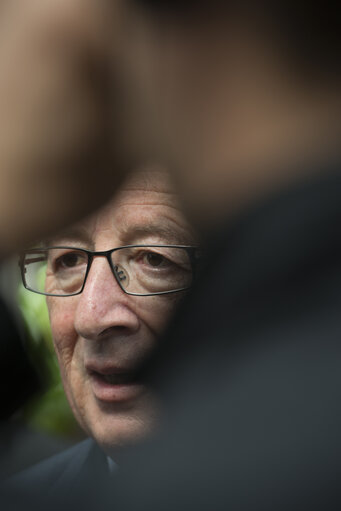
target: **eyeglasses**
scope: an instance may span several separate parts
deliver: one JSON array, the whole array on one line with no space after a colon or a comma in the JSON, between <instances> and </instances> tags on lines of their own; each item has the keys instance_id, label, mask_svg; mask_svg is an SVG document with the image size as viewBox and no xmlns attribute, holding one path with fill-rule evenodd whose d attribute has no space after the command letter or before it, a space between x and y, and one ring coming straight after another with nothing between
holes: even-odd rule
<instances>
[{"instance_id":1,"label":"eyeglasses","mask_svg":"<svg viewBox=\"0 0 341 511\"><path fill-rule=\"evenodd\" d=\"M193 281L196 261L198 256L198 249L192 246L176 245L128 245L105 251L92 251L66 246L58 246L43 248L36 248L22 252L19 262L23 283L26 289L43 295L64 297L78 295L83 291L94 257L105 257L120 288L128 295L141 296L161 295L178 292L188 289Z\"/></svg>"}]
</instances>

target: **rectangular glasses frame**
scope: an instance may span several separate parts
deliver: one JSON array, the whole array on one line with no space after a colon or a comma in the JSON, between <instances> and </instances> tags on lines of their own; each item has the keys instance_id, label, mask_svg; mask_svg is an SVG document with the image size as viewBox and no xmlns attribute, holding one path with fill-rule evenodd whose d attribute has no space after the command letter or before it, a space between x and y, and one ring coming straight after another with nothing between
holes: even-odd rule
<instances>
[{"instance_id":1,"label":"rectangular glasses frame","mask_svg":"<svg viewBox=\"0 0 341 511\"><path fill-rule=\"evenodd\" d=\"M195 276L195 270L197 262L199 258L198 252L198 248L194 246L186 245L158 244L136 244L117 247L106 251L92 251L82 248L71 246L56 246L37 248L32 248L21 253L19 259L19 265L21 272L22 281L25 288L30 291L41 295L57 297L66 297L75 296L81 294L84 289L91 266L94 257L106 257L115 279L124 293L133 296L148 296L163 295L183 291L189 289L188 287L167 291L140 294L126 291L122 285L113 264L111 257L111 254L122 249L151 247L152 248L173 248L184 249L188 254L191 266L193 276L192 283ZM45 250L50 250L53 249L72 249L87 254L88 259L86 272L85 272L83 284L80 290L74 293L68 294L58 294L42 292L33 289L27 284L25 276L25 258L27 253L33 254L41 252Z\"/></svg>"}]
</instances>

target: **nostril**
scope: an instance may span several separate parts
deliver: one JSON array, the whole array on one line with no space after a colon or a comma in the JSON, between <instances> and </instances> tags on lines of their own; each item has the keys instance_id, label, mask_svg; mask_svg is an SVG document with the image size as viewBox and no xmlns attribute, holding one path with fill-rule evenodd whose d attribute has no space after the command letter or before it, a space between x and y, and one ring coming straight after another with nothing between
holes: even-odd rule
<instances>
[{"instance_id":1,"label":"nostril","mask_svg":"<svg viewBox=\"0 0 341 511\"><path fill-rule=\"evenodd\" d=\"M104 275L93 273L92 278L88 283L90 285L80 297L77 306L75 318L75 328L80 337L95 340L101 338L105 338L111 335L122 335L131 334L137 332L140 327L140 319L134 302L119 287L117 283L113 286L105 275L106 281L103 280ZM113 279L112 272L110 279Z\"/></svg>"}]
</instances>

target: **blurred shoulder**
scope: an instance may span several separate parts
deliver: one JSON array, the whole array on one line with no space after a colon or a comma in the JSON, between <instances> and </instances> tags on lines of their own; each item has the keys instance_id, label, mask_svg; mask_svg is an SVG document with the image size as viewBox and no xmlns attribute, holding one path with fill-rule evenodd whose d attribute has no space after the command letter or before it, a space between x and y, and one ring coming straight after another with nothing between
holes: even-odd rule
<instances>
[{"instance_id":1,"label":"blurred shoulder","mask_svg":"<svg viewBox=\"0 0 341 511\"><path fill-rule=\"evenodd\" d=\"M93 450L99 449L92 439L87 439L49 458L38 463L11 477L2 485L7 489L11 490L20 489L24 491L33 491L38 487L48 490L56 488L74 480L82 470L86 464Z\"/></svg>"}]
</instances>

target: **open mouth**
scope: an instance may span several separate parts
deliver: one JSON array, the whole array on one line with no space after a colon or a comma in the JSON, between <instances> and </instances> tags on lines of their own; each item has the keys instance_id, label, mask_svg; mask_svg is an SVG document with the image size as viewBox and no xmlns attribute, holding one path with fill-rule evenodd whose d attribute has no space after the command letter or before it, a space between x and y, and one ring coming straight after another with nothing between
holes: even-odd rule
<instances>
[{"instance_id":1,"label":"open mouth","mask_svg":"<svg viewBox=\"0 0 341 511\"><path fill-rule=\"evenodd\" d=\"M86 366L90 379L91 388L96 399L101 402L112 403L135 402L146 390L145 386L139 381L135 374L135 371L121 367L105 367L95 363L88 363Z\"/></svg>"},{"instance_id":2,"label":"open mouth","mask_svg":"<svg viewBox=\"0 0 341 511\"><path fill-rule=\"evenodd\" d=\"M137 382L135 376L133 372L119 373L103 374L96 371L91 371L92 376L104 383L111 385L123 385L136 384Z\"/></svg>"}]
</instances>

